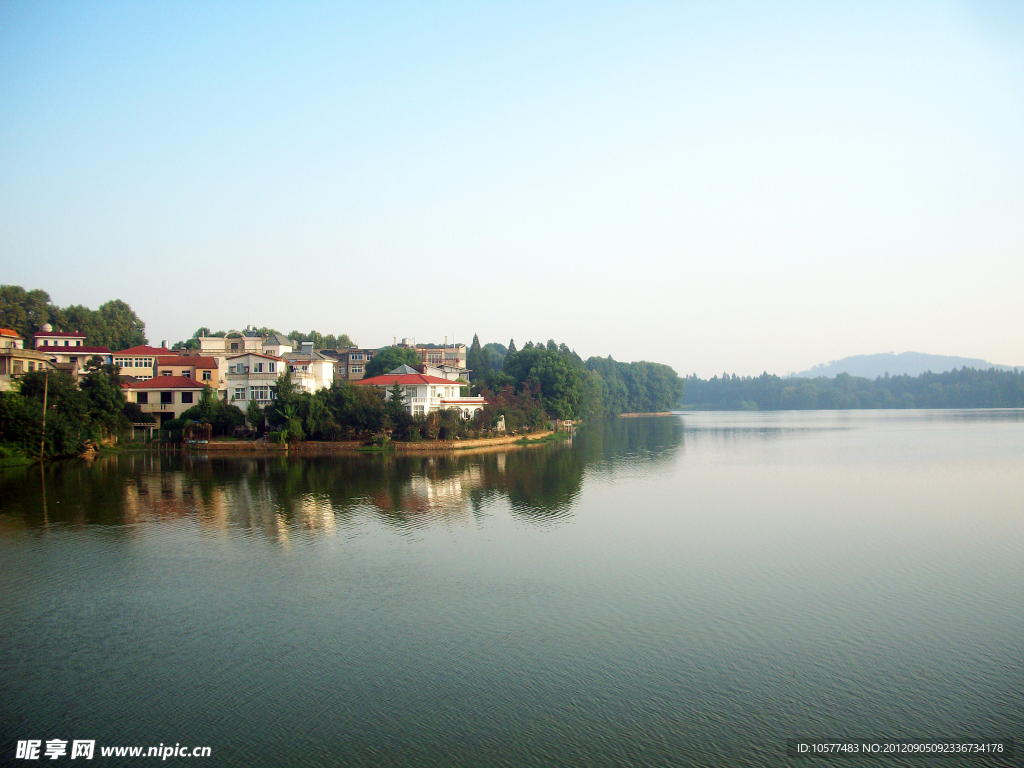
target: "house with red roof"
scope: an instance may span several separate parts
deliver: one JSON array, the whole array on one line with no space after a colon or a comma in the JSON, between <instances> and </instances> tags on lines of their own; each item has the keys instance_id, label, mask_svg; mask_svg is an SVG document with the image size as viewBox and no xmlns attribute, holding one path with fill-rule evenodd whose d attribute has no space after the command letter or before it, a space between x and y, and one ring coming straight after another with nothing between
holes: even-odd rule
<instances>
[{"instance_id":1,"label":"house with red roof","mask_svg":"<svg viewBox=\"0 0 1024 768\"><path fill-rule=\"evenodd\" d=\"M396 384L403 390L406 409L414 416L425 416L434 411L445 409L457 410L464 418L471 418L487 404L482 396L468 397L461 397L461 384L452 380L420 372L409 366L403 365L386 374L354 382L354 386L373 386L383 391L385 399L391 399L393 389Z\"/></svg>"},{"instance_id":2,"label":"house with red roof","mask_svg":"<svg viewBox=\"0 0 1024 768\"><path fill-rule=\"evenodd\" d=\"M156 360L156 376L175 376L195 379L215 389L219 389L219 366L217 360L212 357L196 355L173 355L157 355Z\"/></svg>"},{"instance_id":3,"label":"house with red roof","mask_svg":"<svg viewBox=\"0 0 1024 768\"><path fill-rule=\"evenodd\" d=\"M146 345L140 345L112 353L113 363L119 367L121 376L129 376L140 381L144 381L153 378L156 374L157 357L168 356L176 354L165 346L157 347Z\"/></svg>"},{"instance_id":4,"label":"house with red roof","mask_svg":"<svg viewBox=\"0 0 1024 768\"><path fill-rule=\"evenodd\" d=\"M123 380L122 385L128 402L138 403L142 411L153 416L161 426L167 421L178 418L186 411L198 403L205 385L200 381L185 376L158 376L143 381L135 380Z\"/></svg>"},{"instance_id":5,"label":"house with red roof","mask_svg":"<svg viewBox=\"0 0 1024 768\"><path fill-rule=\"evenodd\" d=\"M103 364L109 364L111 360L111 352L107 347L86 345L86 334L77 331L73 332L54 331L49 323L42 325L39 332L33 334L33 346L36 352L45 355L55 368L65 371L77 378L85 374L88 362L95 357L100 359Z\"/></svg>"}]
</instances>

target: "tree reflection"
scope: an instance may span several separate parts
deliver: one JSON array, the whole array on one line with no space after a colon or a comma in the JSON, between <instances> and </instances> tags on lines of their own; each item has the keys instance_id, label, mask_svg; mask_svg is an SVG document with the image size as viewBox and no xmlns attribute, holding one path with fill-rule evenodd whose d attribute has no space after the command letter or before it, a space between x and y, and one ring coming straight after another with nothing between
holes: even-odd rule
<instances>
[{"instance_id":1,"label":"tree reflection","mask_svg":"<svg viewBox=\"0 0 1024 768\"><path fill-rule=\"evenodd\" d=\"M682 423L677 418L605 419L578 431L571 440L544 445L425 455L398 454L306 456L259 455L235 457L146 452L111 455L90 462L75 460L0 472L0 530L26 527L99 525L129 527L135 523L180 519L195 522L207 529L248 528L282 540L301 531L326 532L357 526L368 517L399 530L463 521L505 501L514 517L534 524L551 524L572 514L589 472L599 476L624 471L651 471L668 464L683 442Z\"/></svg>"}]
</instances>

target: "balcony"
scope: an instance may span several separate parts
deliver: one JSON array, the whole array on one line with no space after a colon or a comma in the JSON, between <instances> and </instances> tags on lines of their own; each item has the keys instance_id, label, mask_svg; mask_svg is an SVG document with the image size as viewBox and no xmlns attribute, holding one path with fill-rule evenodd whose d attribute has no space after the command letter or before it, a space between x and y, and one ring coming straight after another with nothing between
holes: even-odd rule
<instances>
[{"instance_id":1,"label":"balcony","mask_svg":"<svg viewBox=\"0 0 1024 768\"><path fill-rule=\"evenodd\" d=\"M226 377L230 380L246 379L261 380L276 380L280 374L273 372L244 372L240 373L234 372L228 372Z\"/></svg>"},{"instance_id":2,"label":"balcony","mask_svg":"<svg viewBox=\"0 0 1024 768\"><path fill-rule=\"evenodd\" d=\"M195 404L179 403L144 403L140 405L139 403L141 411L145 413L174 411L177 405L185 409L189 408Z\"/></svg>"}]
</instances>

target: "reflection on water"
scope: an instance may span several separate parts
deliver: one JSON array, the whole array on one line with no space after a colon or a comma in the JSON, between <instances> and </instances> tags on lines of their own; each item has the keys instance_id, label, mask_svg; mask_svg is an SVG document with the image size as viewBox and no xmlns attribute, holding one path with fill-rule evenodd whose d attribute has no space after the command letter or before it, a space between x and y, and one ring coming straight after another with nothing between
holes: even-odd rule
<instances>
[{"instance_id":1,"label":"reflection on water","mask_svg":"<svg viewBox=\"0 0 1024 768\"><path fill-rule=\"evenodd\" d=\"M123 526L191 517L207 528L248 527L285 542L289 529L332 532L340 526L350 526L367 516L399 529L411 529L442 521L458 524L484 512L497 499L508 499L513 516L537 524L550 524L571 515L586 475L605 478L622 472L647 473L668 466L683 442L682 422L674 418L608 420L578 431L571 441L523 448L428 455L386 454L285 457L281 456L216 457L160 453L129 453L106 456L93 461L58 462L39 468L9 470L0 476L0 493L4 499L0 525L7 528L58 524Z\"/></svg>"},{"instance_id":2,"label":"reflection on water","mask_svg":"<svg viewBox=\"0 0 1024 768\"><path fill-rule=\"evenodd\" d=\"M675 417L610 420L582 428L569 443L467 454L215 459L139 453L0 472L0 764L20 738L95 738L99 744L211 744L216 765L474 766L807 766L815 760L786 758L786 739L801 736L1019 738L1024 728L1024 425L1023 412L799 412L795 413L690 413ZM1019 765L990 757L942 760L943 766ZM880 765L877 760L843 757L848 768ZM886 766L919 766L926 760L889 758Z\"/></svg>"}]
</instances>

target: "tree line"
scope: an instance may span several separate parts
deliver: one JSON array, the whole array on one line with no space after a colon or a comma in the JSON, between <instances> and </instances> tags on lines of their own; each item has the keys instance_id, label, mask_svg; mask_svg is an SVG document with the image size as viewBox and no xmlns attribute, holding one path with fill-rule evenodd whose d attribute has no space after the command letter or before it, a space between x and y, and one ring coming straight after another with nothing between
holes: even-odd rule
<instances>
[{"instance_id":1,"label":"tree line","mask_svg":"<svg viewBox=\"0 0 1024 768\"><path fill-rule=\"evenodd\" d=\"M113 351L121 350L147 343L144 324L127 303L117 299L105 302L96 311L79 304L62 307L53 304L48 293L40 289L26 291L22 286L0 285L0 326L12 329L24 338L26 347L33 347L32 337L47 322L56 330L85 333L87 345L106 347Z\"/></svg>"},{"instance_id":2,"label":"tree line","mask_svg":"<svg viewBox=\"0 0 1024 768\"><path fill-rule=\"evenodd\" d=\"M535 405L552 418L582 420L628 413L662 412L674 407L683 394L684 383L670 366L645 361L626 363L611 358L591 357L585 361L565 344L549 340L546 344L529 341L519 350L512 339L507 347L499 344L481 345L475 334L467 355L467 366L472 370L473 394L483 394L488 401L513 403L523 398L523 403Z\"/></svg>"},{"instance_id":3,"label":"tree line","mask_svg":"<svg viewBox=\"0 0 1024 768\"><path fill-rule=\"evenodd\" d=\"M956 408L1024 408L1024 373L994 369L981 370L966 367L944 373L925 373L915 377L907 375L880 377L874 380L842 373L833 378L783 378L765 373L757 377L742 377L726 374L708 379L686 376L685 394L679 404L685 408L715 410L770 410Z\"/></svg>"},{"instance_id":4,"label":"tree line","mask_svg":"<svg viewBox=\"0 0 1024 768\"><path fill-rule=\"evenodd\" d=\"M35 371L22 375L18 390L0 393L0 448L7 446L29 456L51 458L79 455L90 441L98 443L130 431L133 423L153 420L142 414L137 404L126 402L116 366L102 364L97 356L89 362L87 373L78 382L64 371Z\"/></svg>"}]
</instances>

